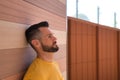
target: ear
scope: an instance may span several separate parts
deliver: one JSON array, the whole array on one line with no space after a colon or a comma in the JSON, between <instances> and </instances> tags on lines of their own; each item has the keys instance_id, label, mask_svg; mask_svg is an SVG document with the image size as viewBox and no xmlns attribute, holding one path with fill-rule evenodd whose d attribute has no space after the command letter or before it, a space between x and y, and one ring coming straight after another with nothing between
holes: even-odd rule
<instances>
[{"instance_id":1,"label":"ear","mask_svg":"<svg viewBox=\"0 0 120 80\"><path fill-rule=\"evenodd\" d=\"M35 48L39 48L40 47L40 43L39 40L35 39L36 40L32 40L31 43Z\"/></svg>"}]
</instances>

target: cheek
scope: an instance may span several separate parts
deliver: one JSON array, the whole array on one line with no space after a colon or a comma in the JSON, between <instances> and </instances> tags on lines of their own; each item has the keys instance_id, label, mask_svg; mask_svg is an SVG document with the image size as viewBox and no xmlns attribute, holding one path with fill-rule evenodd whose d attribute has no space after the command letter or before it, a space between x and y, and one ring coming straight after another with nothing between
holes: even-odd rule
<instances>
[{"instance_id":1,"label":"cheek","mask_svg":"<svg viewBox=\"0 0 120 80\"><path fill-rule=\"evenodd\" d=\"M53 40L51 39L41 39L41 41L43 44L44 45L48 45L49 46L53 45Z\"/></svg>"},{"instance_id":2,"label":"cheek","mask_svg":"<svg viewBox=\"0 0 120 80\"><path fill-rule=\"evenodd\" d=\"M48 40L44 40L41 42L45 45L52 45L54 43L52 41Z\"/></svg>"}]
</instances>

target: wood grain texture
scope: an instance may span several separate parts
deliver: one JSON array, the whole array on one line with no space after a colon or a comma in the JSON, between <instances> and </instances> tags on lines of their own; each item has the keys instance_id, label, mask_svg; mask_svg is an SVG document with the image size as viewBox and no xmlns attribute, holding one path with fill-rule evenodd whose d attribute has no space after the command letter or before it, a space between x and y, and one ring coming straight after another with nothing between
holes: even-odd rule
<instances>
[{"instance_id":1,"label":"wood grain texture","mask_svg":"<svg viewBox=\"0 0 120 80\"><path fill-rule=\"evenodd\" d=\"M71 64L76 63L76 43L77 45L76 40L76 21L72 20L73 19L68 19L68 28L69 26L68 31L68 50L69 48L68 53L69 53L68 58L68 62L69 60L68 64ZM75 27L72 27L73 26ZM71 46L72 46L72 47L71 48ZM73 53L75 54L72 54Z\"/></svg>"},{"instance_id":2,"label":"wood grain texture","mask_svg":"<svg viewBox=\"0 0 120 80\"><path fill-rule=\"evenodd\" d=\"M53 1L47 0L42 1L44 0L39 1L41 0L23 0L33 5L46 10L47 11L51 12L55 14L65 18L67 16L65 14L66 10L66 6L58 0L51 0ZM41 4L41 5L40 6L40 4Z\"/></svg>"},{"instance_id":3,"label":"wood grain texture","mask_svg":"<svg viewBox=\"0 0 120 80\"><path fill-rule=\"evenodd\" d=\"M118 33L119 29L108 27L109 26L100 25L86 21L70 17L68 19L68 34L69 32L68 39L69 40L68 45L69 45L68 50L69 54L70 54L68 58L69 61L67 62L69 63L68 67L69 72L68 75L69 80L106 80L118 80L120 73L118 73L119 67L119 61L118 63L119 58L118 56L119 50L118 43L119 45L118 38ZM69 52L70 51L72 52Z\"/></svg>"},{"instance_id":4,"label":"wood grain texture","mask_svg":"<svg viewBox=\"0 0 120 80\"><path fill-rule=\"evenodd\" d=\"M95 80L96 78L96 40L95 42L96 36L96 25L94 24L88 23L90 22L85 22L85 21L73 18L68 18L68 23L69 29L68 27L69 32L68 39L69 40L68 45L69 46L68 49L69 55L68 59L68 63L71 64L67 67L69 67L69 76L68 76L70 80Z\"/></svg>"},{"instance_id":5,"label":"wood grain texture","mask_svg":"<svg viewBox=\"0 0 120 80\"><path fill-rule=\"evenodd\" d=\"M118 71L117 58L117 30L115 29L108 28L104 28L100 26L99 27L99 78L102 80L116 80L118 79L118 75L117 77L118 74L117 69Z\"/></svg>"},{"instance_id":6,"label":"wood grain texture","mask_svg":"<svg viewBox=\"0 0 120 80\"><path fill-rule=\"evenodd\" d=\"M66 28L66 20L64 16L64 18L50 12L41 8L37 7L26 2L22 0L19 1L15 0L10 1L8 0L1 0L0 3L0 19L3 20L14 22L25 24L30 24L28 25L32 24L37 23L41 21L49 21L51 27L55 29L64 30L65 32ZM65 12L64 15L66 14Z\"/></svg>"},{"instance_id":7,"label":"wood grain texture","mask_svg":"<svg viewBox=\"0 0 120 80\"><path fill-rule=\"evenodd\" d=\"M0 49L5 49L18 48L22 48L27 47L26 39L25 38L25 33L24 35L25 31L27 25L19 24L5 21L1 21L0 19L0 29L1 27L0 32L0 39L1 37L0 42Z\"/></svg>"},{"instance_id":8,"label":"wood grain texture","mask_svg":"<svg viewBox=\"0 0 120 80\"><path fill-rule=\"evenodd\" d=\"M36 56L34 51L30 48L17 48L19 49L15 48L17 49L8 49L0 50L0 66L1 64L0 69L0 79L2 79L8 76L19 73L20 72L25 71L35 56Z\"/></svg>"},{"instance_id":9,"label":"wood grain texture","mask_svg":"<svg viewBox=\"0 0 120 80\"><path fill-rule=\"evenodd\" d=\"M54 1L46 0L41 0L43 1L35 0L37 1L31 0L8 0L1 0L0 3L0 44L0 80L22 80L22 76L23 77L26 70L31 63L34 58L35 58L36 54L34 50L30 47L28 45L25 39L24 34L26 28L33 24L38 23L42 21L48 21L50 25L50 28L53 32L57 38L58 42L59 47L60 45L60 49L55 55L55 60L59 63L62 74L64 71L64 75L65 77L67 73L65 73L66 71L66 63L67 65L66 58L66 35L67 37L66 28L66 4L65 0L52 0ZM47 5L46 3L47 1Z\"/></svg>"},{"instance_id":10,"label":"wood grain texture","mask_svg":"<svg viewBox=\"0 0 120 80\"><path fill-rule=\"evenodd\" d=\"M58 0L61 2L66 5L66 0Z\"/></svg>"},{"instance_id":11,"label":"wood grain texture","mask_svg":"<svg viewBox=\"0 0 120 80\"><path fill-rule=\"evenodd\" d=\"M8 76L5 78L4 79L0 79L1 80L23 80L23 77L25 73L25 71L24 71L22 72L21 72Z\"/></svg>"},{"instance_id":12,"label":"wood grain texture","mask_svg":"<svg viewBox=\"0 0 120 80\"><path fill-rule=\"evenodd\" d=\"M119 77L120 73L120 29L118 32L118 42L119 40L118 49L118 71L119 75L118 73L118 79L120 80L120 75Z\"/></svg>"}]
</instances>

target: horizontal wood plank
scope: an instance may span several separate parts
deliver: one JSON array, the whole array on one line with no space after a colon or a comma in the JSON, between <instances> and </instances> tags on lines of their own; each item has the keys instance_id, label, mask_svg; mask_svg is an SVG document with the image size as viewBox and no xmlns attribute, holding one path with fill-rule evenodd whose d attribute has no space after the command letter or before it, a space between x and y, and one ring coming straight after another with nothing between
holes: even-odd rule
<instances>
[{"instance_id":1,"label":"horizontal wood plank","mask_svg":"<svg viewBox=\"0 0 120 80\"><path fill-rule=\"evenodd\" d=\"M40 0L42 1L38 0L23 0L31 4L40 8L46 9L45 10L53 13L60 16L65 18L66 14L65 16L66 12L66 7L65 9L66 5L60 2L58 1L60 0L51 0L53 1L47 0ZM41 5L40 6L40 4L41 4Z\"/></svg>"},{"instance_id":2,"label":"horizontal wood plank","mask_svg":"<svg viewBox=\"0 0 120 80\"><path fill-rule=\"evenodd\" d=\"M49 21L51 27L55 29L64 30L65 32L66 28L66 19L57 15L53 14L54 13L48 12L49 11L43 9L30 4L24 1L20 0L21 1L13 0L12 1L6 0L1 0L0 3L0 19L3 20L14 22L25 24L29 24L29 25L40 22L41 21Z\"/></svg>"},{"instance_id":3,"label":"horizontal wood plank","mask_svg":"<svg viewBox=\"0 0 120 80\"><path fill-rule=\"evenodd\" d=\"M66 5L66 0L58 0L61 2Z\"/></svg>"},{"instance_id":4,"label":"horizontal wood plank","mask_svg":"<svg viewBox=\"0 0 120 80\"><path fill-rule=\"evenodd\" d=\"M10 76L4 77L6 78L0 79L1 80L23 80L23 79L25 72L24 70L23 72L21 72L14 74Z\"/></svg>"},{"instance_id":5,"label":"horizontal wood plank","mask_svg":"<svg viewBox=\"0 0 120 80\"><path fill-rule=\"evenodd\" d=\"M19 72L25 71L36 55L34 51L30 48L20 48L16 49L8 49L0 50L0 79L4 78L11 75L15 74Z\"/></svg>"}]
</instances>

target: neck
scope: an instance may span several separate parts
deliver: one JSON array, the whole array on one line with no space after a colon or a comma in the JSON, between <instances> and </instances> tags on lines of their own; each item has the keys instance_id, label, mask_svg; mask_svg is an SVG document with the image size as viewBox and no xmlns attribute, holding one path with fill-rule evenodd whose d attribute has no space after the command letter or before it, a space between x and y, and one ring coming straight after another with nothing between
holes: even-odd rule
<instances>
[{"instance_id":1,"label":"neck","mask_svg":"<svg viewBox=\"0 0 120 80\"><path fill-rule=\"evenodd\" d=\"M40 58L45 61L49 62L53 62L54 60L54 53L42 52L38 52L37 55L38 58Z\"/></svg>"}]
</instances>

